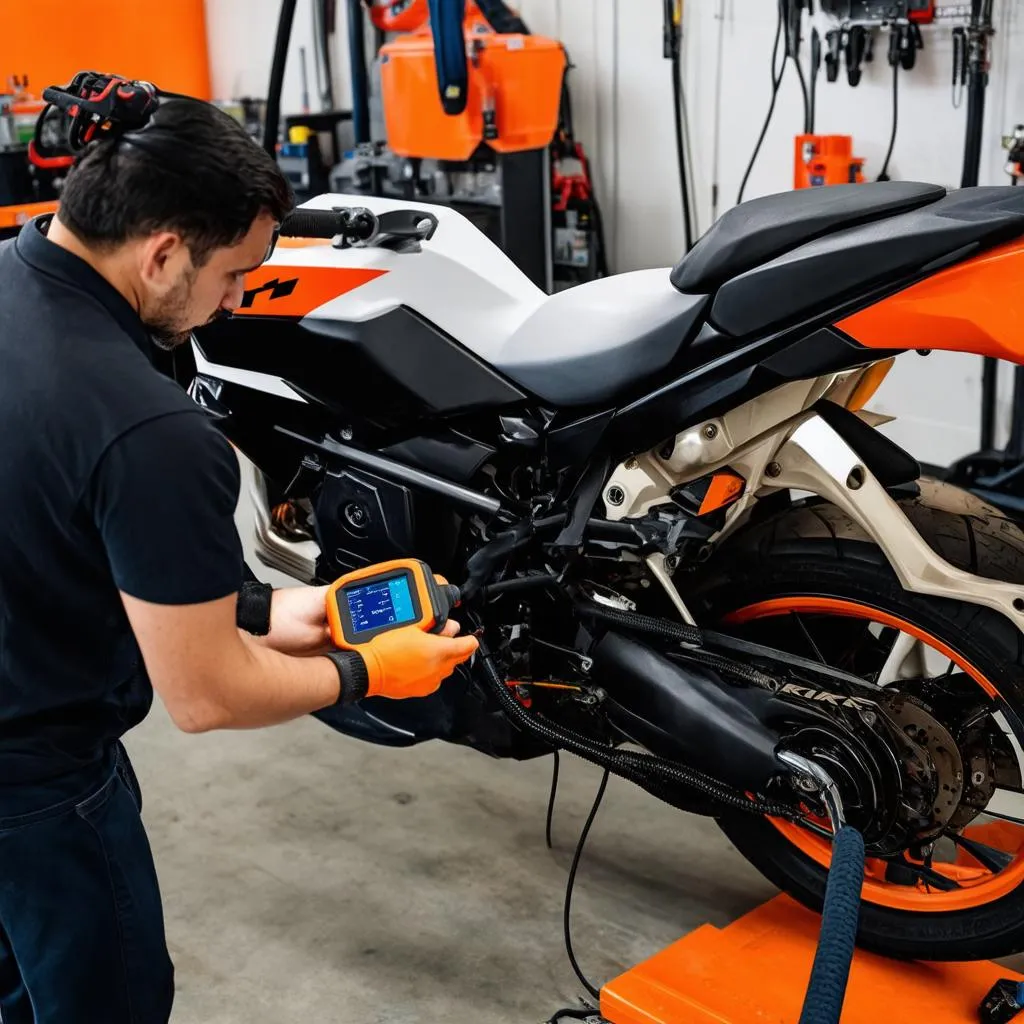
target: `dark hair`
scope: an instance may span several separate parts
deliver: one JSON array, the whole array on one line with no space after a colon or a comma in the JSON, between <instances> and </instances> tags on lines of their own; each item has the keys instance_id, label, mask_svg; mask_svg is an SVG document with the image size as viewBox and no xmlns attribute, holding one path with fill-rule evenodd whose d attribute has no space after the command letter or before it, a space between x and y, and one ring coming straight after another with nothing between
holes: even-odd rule
<instances>
[{"instance_id":1,"label":"dark hair","mask_svg":"<svg viewBox=\"0 0 1024 1024\"><path fill-rule=\"evenodd\" d=\"M92 144L71 170L61 193L59 218L84 243L106 248L161 230L178 231L189 247L194 265L201 266L216 248L235 244L245 236L255 219L265 210L279 222L293 208L294 198L290 186L275 161L228 114L205 102L182 98L162 101L146 128Z\"/></svg>"}]
</instances>

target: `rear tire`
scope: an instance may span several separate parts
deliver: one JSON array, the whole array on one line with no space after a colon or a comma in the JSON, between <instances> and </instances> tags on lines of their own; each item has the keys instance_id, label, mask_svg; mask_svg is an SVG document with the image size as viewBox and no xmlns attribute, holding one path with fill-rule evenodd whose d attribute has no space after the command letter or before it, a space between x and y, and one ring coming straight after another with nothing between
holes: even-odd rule
<instances>
[{"instance_id":1,"label":"rear tire","mask_svg":"<svg viewBox=\"0 0 1024 1024\"><path fill-rule=\"evenodd\" d=\"M859 603L900 618L943 642L996 685L1003 700L1019 712L1024 712L1024 641L1020 630L1000 613L967 603L911 594L903 590L881 551L848 516L829 504L797 505L739 536L715 558L687 598L699 623L719 625L728 614L761 602L809 595ZM886 956L942 961L997 958L1024 951L1024 880L1007 894L964 910L901 910L864 900L860 919L859 943ZM933 481L923 481L921 496L900 504L931 547L955 566L988 578L1024 583L1024 533L1013 523L972 495ZM791 842L769 820L739 813L720 817L719 824L738 850L768 879L808 907L820 911L826 882L825 869Z\"/></svg>"}]
</instances>

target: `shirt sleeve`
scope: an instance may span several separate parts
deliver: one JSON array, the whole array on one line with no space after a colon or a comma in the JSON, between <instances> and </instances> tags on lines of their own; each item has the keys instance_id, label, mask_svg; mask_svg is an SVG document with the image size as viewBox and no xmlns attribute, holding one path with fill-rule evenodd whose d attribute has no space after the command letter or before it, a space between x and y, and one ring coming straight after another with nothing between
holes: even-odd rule
<instances>
[{"instance_id":1,"label":"shirt sleeve","mask_svg":"<svg viewBox=\"0 0 1024 1024\"><path fill-rule=\"evenodd\" d=\"M121 591L147 602L172 605L200 603L222 598L239 590L244 574L242 551L234 519L240 488L240 473L237 459L228 442L198 409L167 414L142 423L119 437L106 451L94 471L88 492L93 520L107 552L114 582Z\"/></svg>"}]
</instances>

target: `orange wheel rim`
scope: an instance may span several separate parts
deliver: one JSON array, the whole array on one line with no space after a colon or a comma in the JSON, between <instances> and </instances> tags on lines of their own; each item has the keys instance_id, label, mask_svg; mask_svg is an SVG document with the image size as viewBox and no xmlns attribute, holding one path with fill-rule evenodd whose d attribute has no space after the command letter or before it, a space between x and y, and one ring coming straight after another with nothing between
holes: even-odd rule
<instances>
[{"instance_id":1,"label":"orange wheel rim","mask_svg":"<svg viewBox=\"0 0 1024 1024\"><path fill-rule=\"evenodd\" d=\"M1003 869L994 873L980 864L959 846L955 863L932 864L933 870L962 887L953 891L938 891L919 880L914 887L885 880L887 861L869 858L866 862L862 900L893 909L916 912L945 912L972 909L993 902L1017 888L1024 880L1024 828L1008 822L995 821L967 826L964 836L1013 855L1013 860ZM867 620L897 629L914 637L949 659L990 697L999 698L997 688L960 654L918 626L888 612L864 604L836 598L800 596L772 599L745 607L726 615L725 624L736 625L795 612L836 615ZM792 822L771 818L772 825L807 857L827 870L831 860L831 842Z\"/></svg>"}]
</instances>

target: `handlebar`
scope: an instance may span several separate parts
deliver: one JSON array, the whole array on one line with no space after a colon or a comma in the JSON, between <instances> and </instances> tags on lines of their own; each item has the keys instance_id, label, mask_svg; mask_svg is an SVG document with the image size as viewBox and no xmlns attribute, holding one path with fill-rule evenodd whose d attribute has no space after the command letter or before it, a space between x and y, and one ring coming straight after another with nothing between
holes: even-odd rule
<instances>
[{"instance_id":1,"label":"handlebar","mask_svg":"<svg viewBox=\"0 0 1024 1024\"><path fill-rule=\"evenodd\" d=\"M299 237L331 239L340 235L349 243L370 240L378 231L378 222L376 216L364 207L338 210L314 210L298 209L288 215L281 224L280 235L284 237Z\"/></svg>"}]
</instances>

